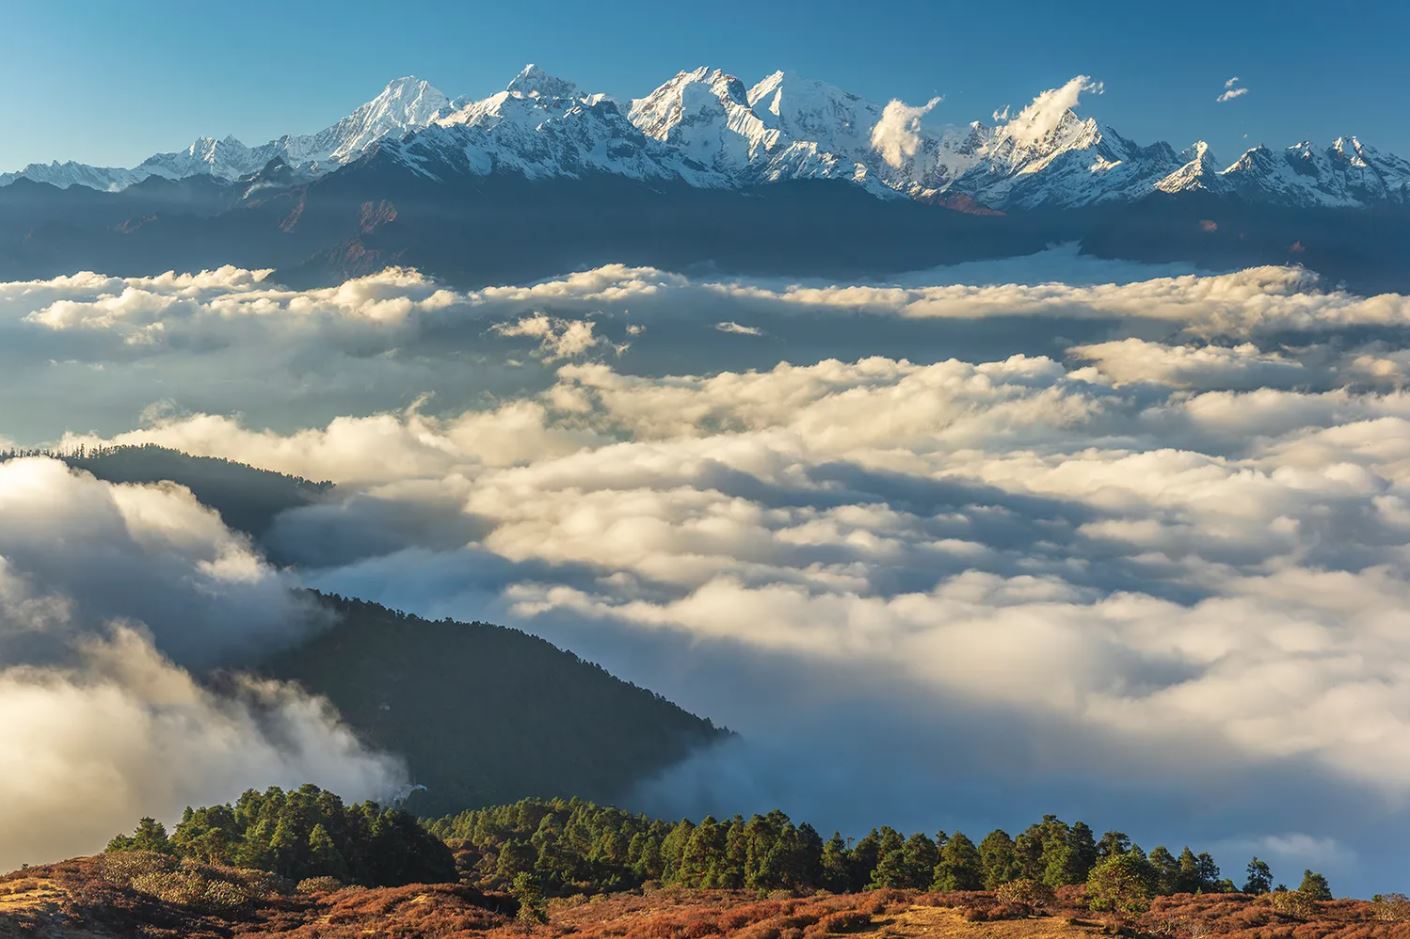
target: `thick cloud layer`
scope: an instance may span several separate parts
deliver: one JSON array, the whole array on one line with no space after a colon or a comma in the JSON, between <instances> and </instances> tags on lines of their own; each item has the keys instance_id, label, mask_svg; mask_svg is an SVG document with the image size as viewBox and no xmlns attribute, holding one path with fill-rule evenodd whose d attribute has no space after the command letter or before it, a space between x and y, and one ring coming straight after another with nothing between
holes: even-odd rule
<instances>
[{"instance_id":1,"label":"thick cloud layer","mask_svg":"<svg viewBox=\"0 0 1410 939\"><path fill-rule=\"evenodd\" d=\"M1218 847L1227 866L1270 854L1286 878L1310 864L1369 890L1396 887L1376 865L1401 859L1410 763L1410 577L1410 398L1402 390L1410 298L1348 295L1290 267L1201 274L1112 266L1059 253L1027 262L1038 283L1010 282L1016 263L916 275L888 284L790 284L702 279L613 266L536 284L456 294L402 270L320 291L289 292L241 270L140 282L96 278L0 287L0 331L52 356L41 372L93 369L134 404L126 423L69 399L68 441L156 442L340 483L335 500L284 514L267 538L309 583L426 613L503 621L542 633L743 732L743 740L681 768L638 796L647 807L688 812L786 808L841 827L877 820L978 834L1053 810L1128 829L1146 844L1183 837ZM208 537L200 564L238 569ZM276 392L293 403L286 415L263 417ZM193 378L220 375L219 396Z\"/></svg>"},{"instance_id":2,"label":"thick cloud layer","mask_svg":"<svg viewBox=\"0 0 1410 939\"><path fill-rule=\"evenodd\" d=\"M366 752L325 703L288 686L233 674L214 691L186 670L240 662L256 648L291 641L319 624L276 572L186 491L172 486L110 486L49 459L23 459L0 464L0 714L6 743L0 750L0 868L94 850L146 813L173 820L186 805L230 799L247 787L317 781L356 796L390 795L402 784L402 770L393 759Z\"/></svg>"}]
</instances>

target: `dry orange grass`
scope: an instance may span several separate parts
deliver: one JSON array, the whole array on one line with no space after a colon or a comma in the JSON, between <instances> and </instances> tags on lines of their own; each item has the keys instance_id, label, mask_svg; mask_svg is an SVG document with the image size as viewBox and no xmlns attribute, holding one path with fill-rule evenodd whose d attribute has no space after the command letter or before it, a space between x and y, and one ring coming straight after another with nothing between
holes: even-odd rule
<instances>
[{"instance_id":1,"label":"dry orange grass","mask_svg":"<svg viewBox=\"0 0 1410 939\"><path fill-rule=\"evenodd\" d=\"M492 939L700 939L717 936L744 939L821 939L838 936L912 937L938 939L1089 939L1100 935L1142 939L1410 939L1410 902L1392 898L1380 903L1347 900L1300 904L1236 895L1158 897L1148 912L1132 920L1087 913L1079 890L1067 890L1023 904L986 892L922 893L892 890L860 894L760 897L740 891L653 890L551 901L548 924L527 928L515 922L513 901L457 885L417 885L395 888L339 887L323 882L267 889L239 908L219 909L171 901L137 888L141 872L125 880L94 859L79 859L0 876L0 938L67 939L249 939L278 936L293 939L448 939L453 936ZM244 875L222 869L212 874L225 879Z\"/></svg>"}]
</instances>

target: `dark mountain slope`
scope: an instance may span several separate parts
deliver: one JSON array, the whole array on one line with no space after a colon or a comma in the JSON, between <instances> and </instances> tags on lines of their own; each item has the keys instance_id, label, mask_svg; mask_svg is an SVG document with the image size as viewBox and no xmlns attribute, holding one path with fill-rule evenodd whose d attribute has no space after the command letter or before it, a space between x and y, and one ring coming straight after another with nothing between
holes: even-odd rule
<instances>
[{"instance_id":1,"label":"dark mountain slope","mask_svg":"<svg viewBox=\"0 0 1410 939\"><path fill-rule=\"evenodd\" d=\"M1028 254L1055 242L1076 242L1096 256L1199 264L1220 269L1249 264L1300 263L1361 291L1410 288L1410 208L1390 204L1368 209L1298 208L1193 192L1083 208L976 214L957 207L875 197L848 182L804 179L737 190L700 189L678 182L645 182L606 173L532 180L513 172L472 173L452 162L423 164L414 172L389 151L377 147L360 160L313 182L303 182L279 164L241 182L151 180L116 194L22 182L0 188L0 279L40 278L87 268L125 276L228 265L277 269L276 279L300 287L328 284L395 264L409 265L463 287L533 280L611 262L733 274L849 279L970 260Z\"/></svg>"},{"instance_id":2,"label":"dark mountain slope","mask_svg":"<svg viewBox=\"0 0 1410 939\"><path fill-rule=\"evenodd\" d=\"M323 602L337 617L336 625L296 648L276 654L261 669L270 676L295 681L329 699L367 742L405 757L414 782L427 787L408 798L407 807L420 814L438 814L535 795L620 799L632 785L726 734L656 694L616 678L603 669L528 633L483 623L433 622L361 601L323 595Z\"/></svg>"},{"instance_id":3,"label":"dark mountain slope","mask_svg":"<svg viewBox=\"0 0 1410 939\"><path fill-rule=\"evenodd\" d=\"M620 680L598 666L522 631L482 623L432 622L374 604L314 594L330 613L330 627L296 646L276 652L259 667L269 676L293 680L330 699L350 726L368 743L406 758L414 782L427 788L412 795L407 807L422 814L442 814L528 796L577 795L603 801L620 800L632 786L727 734L655 693ZM216 458L196 457L154 445L51 454L108 482L173 482L189 487L202 503L219 511L227 524L258 538L280 512L316 501L330 486Z\"/></svg>"},{"instance_id":4,"label":"dark mountain slope","mask_svg":"<svg viewBox=\"0 0 1410 939\"><path fill-rule=\"evenodd\" d=\"M332 487L331 483L310 481L220 458L196 456L156 445L142 445L45 452L75 468L84 470L105 481L116 483L141 483L172 482L190 489L199 502L219 513L227 526L260 539L279 512L315 502ZM2 453L0 460L19 454Z\"/></svg>"}]
</instances>

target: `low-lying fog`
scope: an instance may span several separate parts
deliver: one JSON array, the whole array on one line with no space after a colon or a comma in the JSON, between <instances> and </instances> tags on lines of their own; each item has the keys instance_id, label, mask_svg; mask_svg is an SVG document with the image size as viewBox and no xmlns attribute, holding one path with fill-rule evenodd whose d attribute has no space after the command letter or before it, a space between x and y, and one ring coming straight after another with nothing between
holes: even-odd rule
<instances>
[{"instance_id":1,"label":"low-lying fog","mask_svg":"<svg viewBox=\"0 0 1410 939\"><path fill-rule=\"evenodd\" d=\"M0 286L0 435L17 445L154 442L339 484L330 502L285 513L267 539L297 567L279 571L179 489L102 484L42 460L0 468L0 717L11 741L0 781L0 866L92 849L134 819L274 782L318 781L355 796L385 794L406 782L395 763L361 750L325 709L288 688L264 685L215 692L191 683L188 667L237 662L277 624L305 617L287 591L296 581L433 616L496 621L535 631L742 734L637 793L638 807L671 814L783 809L830 831L887 822L909 830L1019 828L1048 811L1127 831L1141 843L1208 846L1235 880L1255 852L1293 884L1306 866L1326 871L1340 892L1397 888L1410 790L1410 419L1410 297L1356 297L1292 267L1203 274L1099 262L1060 248L1040 257L929 272L886 284L796 284L691 278L652 269L604 268L538 284L456 293L405 270L298 293L242 269L129 280L88 275Z\"/></svg>"}]
</instances>

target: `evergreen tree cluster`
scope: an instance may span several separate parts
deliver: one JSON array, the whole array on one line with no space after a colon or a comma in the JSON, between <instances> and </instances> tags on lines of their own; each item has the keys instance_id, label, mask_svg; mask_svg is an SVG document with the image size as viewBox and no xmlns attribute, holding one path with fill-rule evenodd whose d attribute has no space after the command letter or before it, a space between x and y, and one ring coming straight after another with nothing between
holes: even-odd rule
<instances>
[{"instance_id":1,"label":"evergreen tree cluster","mask_svg":"<svg viewBox=\"0 0 1410 939\"><path fill-rule=\"evenodd\" d=\"M795 824L783 813L671 823L579 800L526 799L510 805L468 811L429 823L434 833L462 847L464 862L485 886L507 888L528 873L547 894L621 890L652 881L671 886L769 891L825 889L837 893L883 888L978 890L1022 880L1057 886L1090 883L1118 894L1112 905L1122 905L1131 891L1146 898L1161 894L1236 891L1236 884L1222 876L1211 855L1184 848L1178 856L1161 846L1146 852L1119 831L1098 837L1084 822L1069 824L1050 814L1015 836L996 829L977 844L963 833L909 834L884 825L849 843L837 832L825 841L810 824ZM1246 892L1267 893L1272 880L1266 864L1255 858L1250 864Z\"/></svg>"},{"instance_id":2,"label":"evergreen tree cluster","mask_svg":"<svg viewBox=\"0 0 1410 939\"><path fill-rule=\"evenodd\" d=\"M368 802L347 806L338 796L310 784L288 792L274 786L263 792L248 790L234 803L187 809L170 837L161 824L149 818L141 820L133 834L113 837L107 851L145 850L171 854L205 863L270 871L293 880L325 876L368 886L393 886L411 883L455 881L454 859L444 842L427 831L412 814Z\"/></svg>"}]
</instances>

